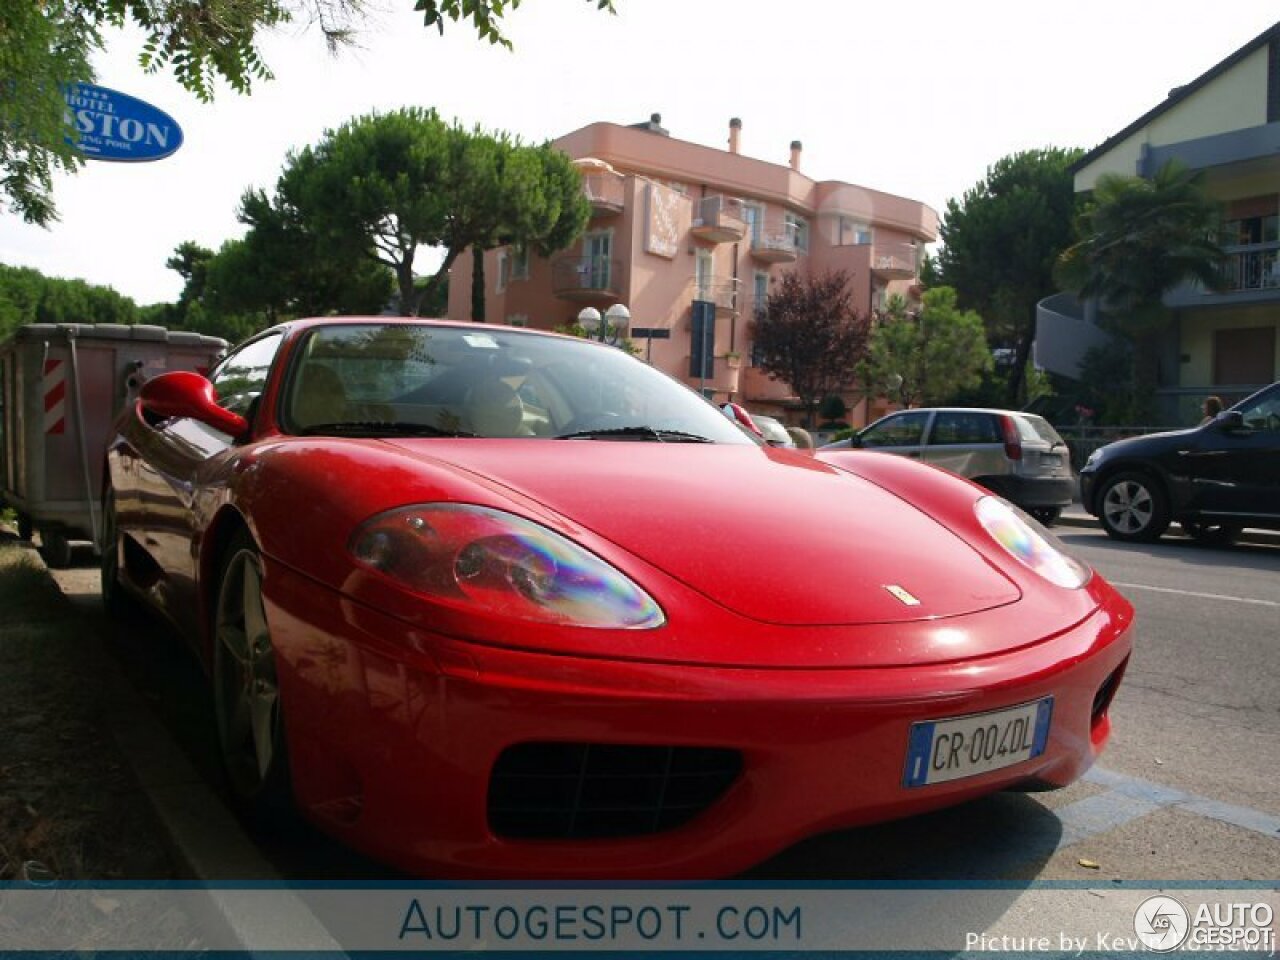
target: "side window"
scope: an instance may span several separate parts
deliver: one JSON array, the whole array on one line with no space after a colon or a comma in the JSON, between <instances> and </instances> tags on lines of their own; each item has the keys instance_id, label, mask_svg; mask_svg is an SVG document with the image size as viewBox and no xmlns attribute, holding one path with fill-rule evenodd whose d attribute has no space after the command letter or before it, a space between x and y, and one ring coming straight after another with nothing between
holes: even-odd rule
<instances>
[{"instance_id":1,"label":"side window","mask_svg":"<svg viewBox=\"0 0 1280 960\"><path fill-rule=\"evenodd\" d=\"M997 430L994 418L988 414L962 411L938 412L935 420L930 440L931 445L972 445L1001 443L1001 438Z\"/></svg>"},{"instance_id":2,"label":"side window","mask_svg":"<svg viewBox=\"0 0 1280 960\"><path fill-rule=\"evenodd\" d=\"M1265 394L1257 401L1247 407L1241 408L1244 424L1251 429L1272 432L1280 432L1280 389L1273 389Z\"/></svg>"},{"instance_id":3,"label":"side window","mask_svg":"<svg viewBox=\"0 0 1280 960\"><path fill-rule=\"evenodd\" d=\"M211 375L220 406L247 418L251 407L264 388L274 359L282 341L282 335L276 333L251 342L228 356Z\"/></svg>"},{"instance_id":4,"label":"side window","mask_svg":"<svg viewBox=\"0 0 1280 960\"><path fill-rule=\"evenodd\" d=\"M920 444L929 415L926 411L914 411L895 415L868 429L860 437L863 446L871 448L912 446Z\"/></svg>"}]
</instances>

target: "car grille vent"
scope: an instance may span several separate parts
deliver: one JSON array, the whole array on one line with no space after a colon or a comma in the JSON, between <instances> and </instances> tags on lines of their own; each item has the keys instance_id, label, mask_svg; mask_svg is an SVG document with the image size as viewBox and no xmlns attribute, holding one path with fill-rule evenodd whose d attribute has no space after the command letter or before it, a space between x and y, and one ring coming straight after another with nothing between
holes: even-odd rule
<instances>
[{"instance_id":1,"label":"car grille vent","mask_svg":"<svg viewBox=\"0 0 1280 960\"><path fill-rule=\"evenodd\" d=\"M1096 724L1101 718L1109 706L1118 688L1126 666L1127 666L1127 657L1106 679L1095 694L1091 714L1091 721Z\"/></svg>"},{"instance_id":2,"label":"car grille vent","mask_svg":"<svg viewBox=\"0 0 1280 960\"><path fill-rule=\"evenodd\" d=\"M743 765L739 751L719 748L568 743L525 743L508 748L499 757L491 777L488 804L489 825L496 835L516 839L585 839L652 834L682 826L721 797L738 776Z\"/></svg>"}]
</instances>

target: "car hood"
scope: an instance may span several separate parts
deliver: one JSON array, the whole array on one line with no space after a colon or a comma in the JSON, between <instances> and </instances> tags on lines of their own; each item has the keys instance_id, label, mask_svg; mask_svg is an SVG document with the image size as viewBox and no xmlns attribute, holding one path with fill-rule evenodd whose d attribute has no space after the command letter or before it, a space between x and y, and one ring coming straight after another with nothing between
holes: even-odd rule
<instances>
[{"instance_id":1,"label":"car hood","mask_svg":"<svg viewBox=\"0 0 1280 960\"><path fill-rule=\"evenodd\" d=\"M1018 587L967 543L920 510L875 484L798 453L752 446L535 440L407 440L384 440L408 456L450 466L508 490L514 506L532 501L738 614L761 622L789 625L895 623L963 615L1014 602L1021 596ZM647 588L643 568L632 563L628 572Z\"/></svg>"}]
</instances>

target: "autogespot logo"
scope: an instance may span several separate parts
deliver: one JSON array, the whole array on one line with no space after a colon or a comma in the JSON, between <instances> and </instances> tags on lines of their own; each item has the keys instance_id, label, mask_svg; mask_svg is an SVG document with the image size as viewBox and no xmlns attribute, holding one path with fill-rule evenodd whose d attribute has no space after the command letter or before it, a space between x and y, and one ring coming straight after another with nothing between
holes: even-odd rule
<instances>
[{"instance_id":1,"label":"autogespot logo","mask_svg":"<svg viewBox=\"0 0 1280 960\"><path fill-rule=\"evenodd\" d=\"M1134 931L1145 946L1155 952L1169 952L1179 947L1186 939L1189 931L1190 919L1187 909L1175 898L1160 895L1148 898L1137 909L1134 919Z\"/></svg>"}]
</instances>

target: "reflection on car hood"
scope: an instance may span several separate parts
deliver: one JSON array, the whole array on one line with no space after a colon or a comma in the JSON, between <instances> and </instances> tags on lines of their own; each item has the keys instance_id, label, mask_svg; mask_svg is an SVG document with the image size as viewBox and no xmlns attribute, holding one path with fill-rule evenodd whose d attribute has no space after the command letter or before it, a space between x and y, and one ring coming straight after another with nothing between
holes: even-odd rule
<instances>
[{"instance_id":1,"label":"reflection on car hood","mask_svg":"<svg viewBox=\"0 0 1280 960\"><path fill-rule=\"evenodd\" d=\"M387 440L405 452L475 473L540 503L734 611L759 621L793 625L848 624L908 621L965 614L1013 602L1021 596L1016 586L981 558L973 548L924 513L872 483L792 452L749 446L641 444L513 440L451 441ZM886 587L893 586L920 600L912 606Z\"/></svg>"}]
</instances>

